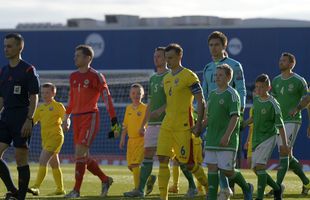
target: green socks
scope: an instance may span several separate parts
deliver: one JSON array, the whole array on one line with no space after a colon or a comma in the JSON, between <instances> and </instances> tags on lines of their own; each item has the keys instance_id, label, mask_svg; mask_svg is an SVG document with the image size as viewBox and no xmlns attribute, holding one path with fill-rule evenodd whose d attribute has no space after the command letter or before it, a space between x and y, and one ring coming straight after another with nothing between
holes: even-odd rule
<instances>
[{"instance_id":1,"label":"green socks","mask_svg":"<svg viewBox=\"0 0 310 200\"><path fill-rule=\"evenodd\" d=\"M284 178L289 166L289 158L288 156L286 157L280 157L280 164L279 168L277 172L277 178L276 182L280 185L283 181Z\"/></svg>"},{"instance_id":2,"label":"green socks","mask_svg":"<svg viewBox=\"0 0 310 200\"><path fill-rule=\"evenodd\" d=\"M140 177L140 181L139 186L138 188L140 192L144 192L144 190L147 180L150 175L152 171L153 165L153 159L144 159L141 166Z\"/></svg>"}]
</instances>

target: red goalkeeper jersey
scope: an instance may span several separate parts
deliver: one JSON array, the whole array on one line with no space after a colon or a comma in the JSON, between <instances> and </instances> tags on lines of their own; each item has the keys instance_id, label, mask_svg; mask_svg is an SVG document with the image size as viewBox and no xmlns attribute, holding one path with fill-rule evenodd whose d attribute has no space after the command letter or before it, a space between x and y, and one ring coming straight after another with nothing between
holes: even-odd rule
<instances>
[{"instance_id":1,"label":"red goalkeeper jersey","mask_svg":"<svg viewBox=\"0 0 310 200\"><path fill-rule=\"evenodd\" d=\"M111 96L104 76L92 68L88 68L90 69L85 73L80 73L79 71L73 72L70 76L70 90L68 104L66 111L66 114L80 114L94 112L98 111L97 101L98 102L100 95L102 96L108 112L111 119L116 116Z\"/></svg>"}]
</instances>

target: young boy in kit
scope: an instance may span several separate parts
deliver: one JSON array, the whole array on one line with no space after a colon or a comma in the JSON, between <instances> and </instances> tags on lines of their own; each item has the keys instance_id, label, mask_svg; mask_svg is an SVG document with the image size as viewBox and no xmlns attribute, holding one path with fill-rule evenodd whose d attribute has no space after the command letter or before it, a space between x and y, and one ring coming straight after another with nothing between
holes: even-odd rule
<instances>
[{"instance_id":1,"label":"young boy in kit","mask_svg":"<svg viewBox=\"0 0 310 200\"><path fill-rule=\"evenodd\" d=\"M64 195L65 193L63 182L63 177L62 172L60 166L59 157L59 153L63 144L64 140L64 136L62 126L62 122L64 118L65 114L65 108L62 103L57 102L54 98L56 94L56 86L52 83L44 83L42 87L41 93L41 97L44 103L39 106L36 110L34 116L34 124L40 123L41 129L42 149L39 160L39 168L36 180L34 185L30 188L30 192L34 195L39 195L39 188L44 179L46 175L48 170L47 166L48 162L52 168L53 177L57 187L54 193L50 195Z\"/></svg>"},{"instance_id":2,"label":"young boy in kit","mask_svg":"<svg viewBox=\"0 0 310 200\"><path fill-rule=\"evenodd\" d=\"M144 135L140 133L140 128L146 112L146 105L141 101L144 95L144 90L142 85L136 83L131 86L129 95L132 103L127 106L126 109L123 124L123 129L121 135L120 143L119 145L120 149L124 148L126 135L128 134L127 148L127 152L126 157L129 170L133 173L134 185L134 189L138 189L139 185L140 175L140 166L142 161L144 157Z\"/></svg>"},{"instance_id":3,"label":"young boy in kit","mask_svg":"<svg viewBox=\"0 0 310 200\"><path fill-rule=\"evenodd\" d=\"M253 109L253 117L246 121L249 123L253 122L254 128L252 142L253 153L252 154L252 166L258 178L257 196L256 200L261 200L264 196L264 191L267 184L273 188L274 192L274 200L282 200L282 190L281 185L277 184L266 171L266 166L276 144L276 138L279 131L280 135L283 142L283 146L286 151L289 152L289 149L287 145L287 140L282 117L281 110L279 104L274 97L271 96L268 92L270 89L270 80L267 74L263 74L257 77L255 85L255 91L257 96L254 98Z\"/></svg>"}]
</instances>

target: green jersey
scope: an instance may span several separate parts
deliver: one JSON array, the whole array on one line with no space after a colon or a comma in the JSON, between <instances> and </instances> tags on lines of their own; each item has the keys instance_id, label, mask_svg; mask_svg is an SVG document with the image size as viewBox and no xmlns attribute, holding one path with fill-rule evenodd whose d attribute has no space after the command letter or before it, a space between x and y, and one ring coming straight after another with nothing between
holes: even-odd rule
<instances>
[{"instance_id":1,"label":"green jersey","mask_svg":"<svg viewBox=\"0 0 310 200\"><path fill-rule=\"evenodd\" d=\"M277 127L283 127L283 123L282 116L279 104L275 98L271 96L269 96L269 98L265 100L261 100L258 96L254 98L253 109L253 127L254 127L252 139L252 148L254 149L260 144L271 137L279 133Z\"/></svg>"},{"instance_id":2,"label":"green jersey","mask_svg":"<svg viewBox=\"0 0 310 200\"><path fill-rule=\"evenodd\" d=\"M166 104L166 98L163 86L163 80L166 74L168 74L169 71L166 72L162 74L157 74L157 73L151 76L149 83L149 92L148 96L150 107L150 112L152 112L157 109L161 107L165 104ZM157 118L150 118L148 122L149 125L156 125L161 124L162 121L165 115L165 113L163 113Z\"/></svg>"},{"instance_id":3,"label":"green jersey","mask_svg":"<svg viewBox=\"0 0 310 200\"><path fill-rule=\"evenodd\" d=\"M230 138L228 146L224 147L220 146L220 142L225 133L227 129L232 116L236 115L240 116L240 98L237 91L230 86L224 91L220 92L214 89L210 94L208 99L207 108L207 112L208 124L206 138L206 143L205 150L223 150L236 151L238 146L239 140L239 125L240 127L239 121Z\"/></svg>"},{"instance_id":4,"label":"green jersey","mask_svg":"<svg viewBox=\"0 0 310 200\"><path fill-rule=\"evenodd\" d=\"M299 102L302 97L307 94L307 84L304 78L295 73L290 77L286 79L285 79L280 75L279 75L273 79L272 84L272 94L280 104L280 108L281 108L283 119L285 123L301 123L302 119L301 114L301 112L298 113L293 117L289 115L289 112L298 105Z\"/></svg>"}]
</instances>

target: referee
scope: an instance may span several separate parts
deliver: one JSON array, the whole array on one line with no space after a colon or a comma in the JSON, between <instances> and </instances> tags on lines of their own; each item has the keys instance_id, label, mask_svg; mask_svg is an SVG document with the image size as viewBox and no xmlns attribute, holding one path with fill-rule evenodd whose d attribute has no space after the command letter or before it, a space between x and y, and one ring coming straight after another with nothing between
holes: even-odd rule
<instances>
[{"instance_id":1,"label":"referee","mask_svg":"<svg viewBox=\"0 0 310 200\"><path fill-rule=\"evenodd\" d=\"M0 177L4 183L8 191L5 199L13 199L24 200L26 195L30 177L30 171L28 163L28 150L33 123L32 121L34 112L37 106L39 89L39 83L38 76L34 67L22 59L21 55L24 45L24 38L19 34L15 33L6 34L4 41L4 50L5 56L8 60L8 64L3 67L0 72L0 109L2 109L0 123ZM18 175L18 189L14 186L8 167L3 159L3 154L11 144L15 147L15 157L17 165Z\"/></svg>"}]
</instances>

